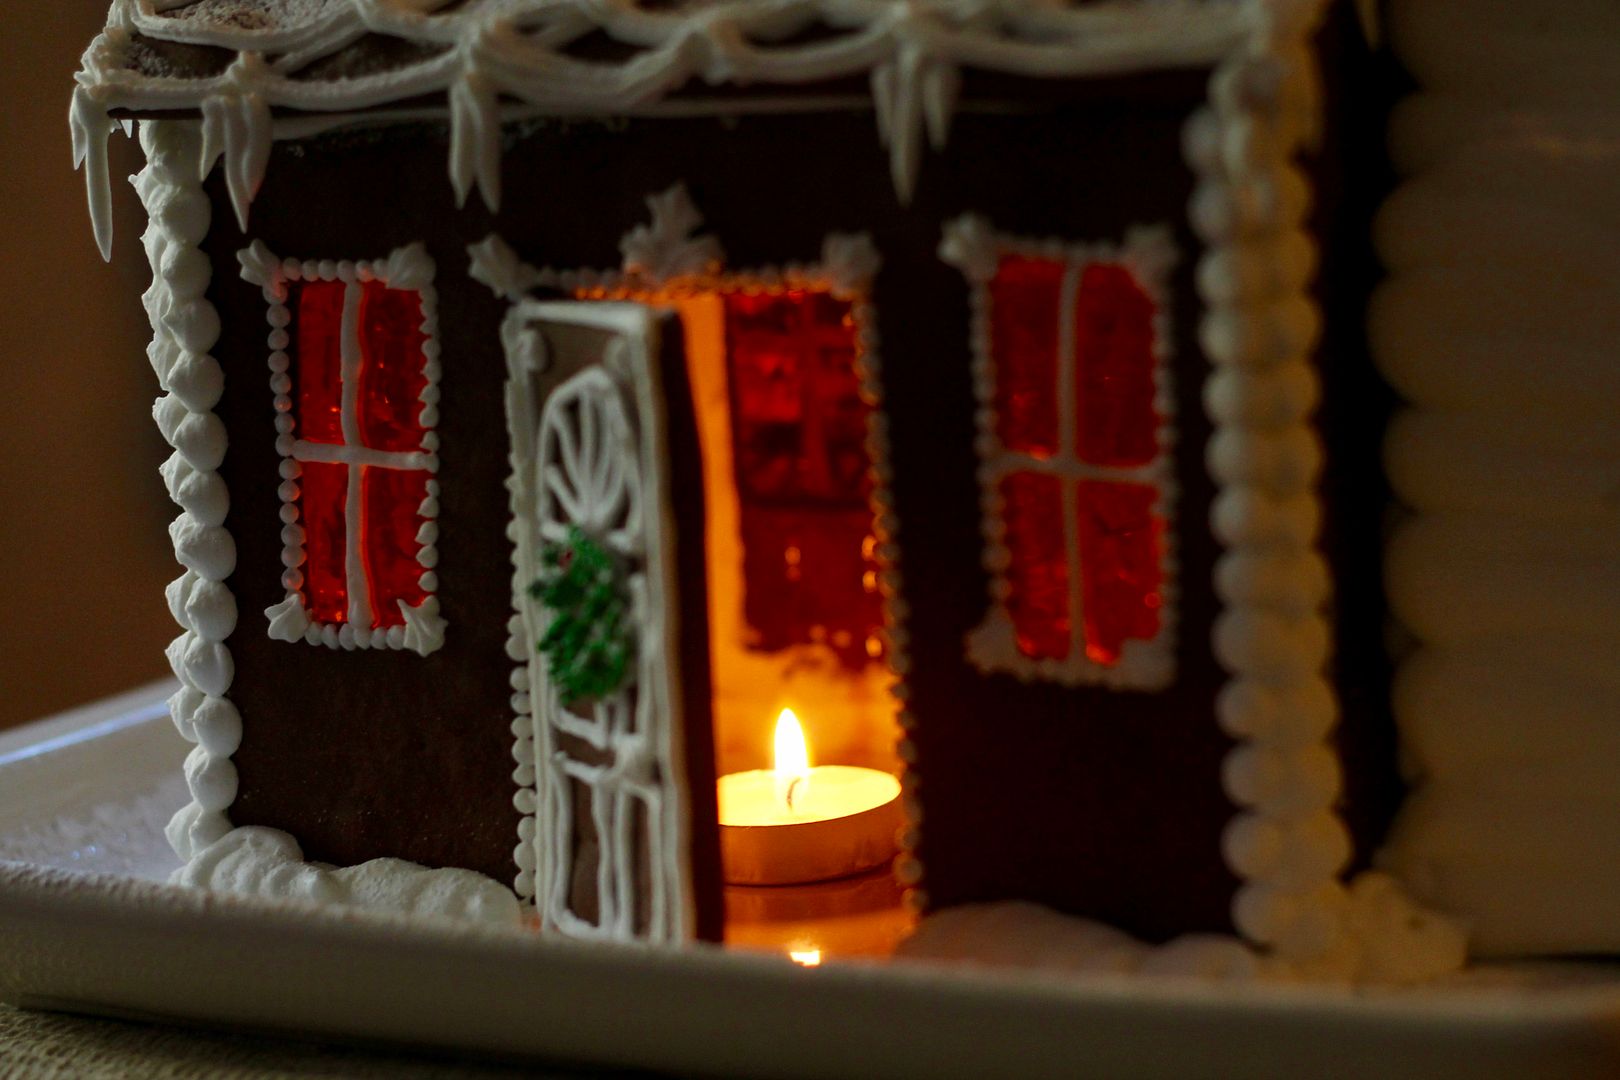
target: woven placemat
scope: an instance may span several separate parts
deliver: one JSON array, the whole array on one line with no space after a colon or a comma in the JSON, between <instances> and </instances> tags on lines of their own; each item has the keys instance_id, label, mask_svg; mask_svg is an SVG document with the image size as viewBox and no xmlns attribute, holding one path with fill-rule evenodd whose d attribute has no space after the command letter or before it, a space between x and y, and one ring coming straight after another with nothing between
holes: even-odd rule
<instances>
[{"instance_id":1,"label":"woven placemat","mask_svg":"<svg viewBox=\"0 0 1620 1080\"><path fill-rule=\"evenodd\" d=\"M436 1080L440 1078L484 1078L539 1077L545 1080L576 1080L601 1073L573 1068L508 1066L405 1055L396 1052L166 1026L159 1024L20 1010L0 1004L0 1080L100 1080L114 1078L158 1078L164 1080L256 1080L275 1077L355 1078L387 1077L402 1080Z\"/></svg>"}]
</instances>

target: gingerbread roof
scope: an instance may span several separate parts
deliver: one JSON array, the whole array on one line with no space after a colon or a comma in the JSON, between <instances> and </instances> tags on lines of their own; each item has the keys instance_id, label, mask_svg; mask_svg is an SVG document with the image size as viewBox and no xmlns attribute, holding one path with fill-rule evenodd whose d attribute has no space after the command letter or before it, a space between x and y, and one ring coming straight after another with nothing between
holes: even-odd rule
<instances>
[{"instance_id":1,"label":"gingerbread roof","mask_svg":"<svg viewBox=\"0 0 1620 1080\"><path fill-rule=\"evenodd\" d=\"M111 245L104 144L117 122L132 117L201 116L210 155L223 155L232 199L243 222L267 160L274 117L347 114L400 107L447 109L452 129L450 172L460 199L476 185L491 208L499 206L499 122L510 114L615 115L654 113L702 87L751 86L755 92L834 85L852 78L866 81L901 195L911 191L925 141L943 142L964 69L1043 78L1067 78L1210 64L1248 39L1260 43L1319 16L1322 0L487 0L114 0L107 26L85 52L71 112L76 164L86 164L93 220L104 254Z\"/></svg>"}]
</instances>

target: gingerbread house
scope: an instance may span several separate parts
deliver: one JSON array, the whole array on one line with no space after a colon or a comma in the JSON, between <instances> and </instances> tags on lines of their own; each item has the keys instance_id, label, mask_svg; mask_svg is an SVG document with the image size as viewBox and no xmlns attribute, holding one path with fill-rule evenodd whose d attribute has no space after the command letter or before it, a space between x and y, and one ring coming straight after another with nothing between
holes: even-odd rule
<instances>
[{"instance_id":1,"label":"gingerbread house","mask_svg":"<svg viewBox=\"0 0 1620 1080\"><path fill-rule=\"evenodd\" d=\"M118 0L80 75L71 117L102 250L110 245L105 139L134 122L148 163L133 181L148 212L158 423L175 449L163 472L178 505L174 719L197 747L185 764L193 799L169 827L190 883L411 906L452 895L461 909L510 917L532 902L545 932L669 942L722 934L715 778L762 764L781 707L802 715L819 758L901 774L908 816L895 869L917 911L1014 898L1110 923L1146 940L1233 934L1302 969L1455 964L1455 935L1436 923L1428 961L1362 943L1371 926L1424 924L1368 866L1400 800L1379 584L1385 490L1377 460L1388 396L1365 355L1359 314L1374 275L1367 244L1388 86L1352 5L1296 0L1058 4L1028 0L518 0L435 4L397 0Z\"/></svg>"}]
</instances>

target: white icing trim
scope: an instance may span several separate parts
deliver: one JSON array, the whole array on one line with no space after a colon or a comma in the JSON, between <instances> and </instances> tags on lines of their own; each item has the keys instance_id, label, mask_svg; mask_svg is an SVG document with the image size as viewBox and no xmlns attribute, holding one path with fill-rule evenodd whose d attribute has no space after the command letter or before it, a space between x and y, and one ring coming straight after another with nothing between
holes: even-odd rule
<instances>
[{"instance_id":1,"label":"white icing trim","mask_svg":"<svg viewBox=\"0 0 1620 1080\"><path fill-rule=\"evenodd\" d=\"M132 181L151 219L144 240L155 280L143 298L154 333L148 354L165 394L156 400L153 417L174 452L161 469L169 494L182 509L170 528L177 559L186 570L166 591L170 609L183 631L167 648L167 657L182 688L170 699L170 709L180 734L196 745L186 759L184 772L192 801L173 816L164 832L180 858L187 859L231 831L225 811L236 798L237 773L230 759L242 739L242 719L227 695L235 671L226 642L237 625L236 602L226 583L236 567L235 544L224 524L229 507L228 493L217 471L228 449L225 427L212 410L224 388L223 370L209 353L221 331L218 315L205 296L211 276L209 260L199 247L210 226L210 204L196 175L202 140L195 122L155 122L141 128L141 142L149 163Z\"/></svg>"},{"instance_id":2,"label":"white icing trim","mask_svg":"<svg viewBox=\"0 0 1620 1080\"><path fill-rule=\"evenodd\" d=\"M113 230L107 139L118 126L109 116L102 96L83 86L75 88L70 107L70 128L74 169L84 168L89 211L96 242L103 260L110 260Z\"/></svg>"},{"instance_id":3,"label":"white icing trim","mask_svg":"<svg viewBox=\"0 0 1620 1080\"><path fill-rule=\"evenodd\" d=\"M1175 414L1168 276L1178 257L1168 225L1132 228L1121 244L1029 240L996 233L985 219L969 214L946 225L939 253L944 261L961 269L970 283L972 311L972 372L977 401L975 442L981 498L982 561L990 583L989 607L984 621L966 637L966 656L982 673L1007 672L1027 681L1037 679L1073 685L1099 684L1113 689L1160 690L1174 680L1176 632ZM1012 556L1005 545L1000 481L1011 471L1076 479L1126 481L1153 486L1158 494L1153 513L1166 524L1159 559L1162 576L1160 626L1152 640L1127 639L1117 663L1103 666L1086 656L1083 610L1083 569L1078 555L1079 509L1074 482L1063 484L1065 539L1069 575L1070 653L1066 658L1030 658L1018 648L1012 618L1006 604L1010 586L1004 574ZM1074 355L1074 305L1080 274L1093 262L1123 265L1154 302L1154 407L1160 419L1155 459L1143 467L1120 468L1089 465L1078 458ZM1066 265L1057 315L1060 325L1058 388L1060 452L1043 460L1007 450L998 438L996 366L992 346L990 286L1002 257L1009 254L1054 260Z\"/></svg>"},{"instance_id":4,"label":"white icing trim","mask_svg":"<svg viewBox=\"0 0 1620 1080\"><path fill-rule=\"evenodd\" d=\"M866 448L872 466L871 506L886 636L884 655L894 679L891 689L901 706L896 718L904 730L910 723L904 679L908 667L906 619L910 611L901 596L897 518L890 493L892 479L876 317L869 296L882 259L867 234L828 234L818 264L793 264L730 272L721 265L719 245L689 237L701 220L681 184L647 200L653 224L632 229L621 244L626 266L616 271L539 269L526 263L495 233L468 247L472 278L485 284L497 297L519 304L534 288L550 288L572 294L591 289L609 295L656 288L685 292L736 291L743 288L824 290L851 302L856 328L856 367L863 399L872 406ZM511 513L507 536L514 546L513 615L508 624L507 654L516 666L512 676L517 795L514 802L521 815L519 841L514 854L519 866L515 889L526 898L540 891L534 844L538 798L534 787L543 753L531 695L535 632L523 622L522 592L533 579L533 555L524 555L524 522L534 513L532 499L517 479L524 464L517 459L516 446L533 444L532 425L508 392L508 423L514 446L508 485ZM501 332L511 370L543 372L546 362L543 338L520 328L510 314ZM672 251L713 253L715 259L699 273L654 281L642 276L644 266L669 265ZM630 242L632 237L647 238L662 236L661 246ZM909 744L903 741L899 752L905 759ZM675 228L670 212L685 225Z\"/></svg>"},{"instance_id":5,"label":"white icing trim","mask_svg":"<svg viewBox=\"0 0 1620 1080\"><path fill-rule=\"evenodd\" d=\"M832 233L825 236L819 260L811 264L793 263L734 271L725 268L718 244L708 237L692 237L689 230L701 222L701 217L685 219L690 223L683 231L669 228L669 208L689 199L682 184L646 200L655 226L635 226L620 243L625 260L617 270L539 268L525 262L494 232L468 247L471 277L487 286L496 297L515 302L542 288L574 293L590 290L607 294L661 290L681 292L737 291L745 288L826 290L839 299L860 301L868 292L882 261L868 233ZM712 252L714 257L700 269L662 277L646 259L678 259L673 250ZM664 231L658 241L649 239L660 228ZM863 382L863 391L878 389Z\"/></svg>"},{"instance_id":6,"label":"white icing trim","mask_svg":"<svg viewBox=\"0 0 1620 1080\"><path fill-rule=\"evenodd\" d=\"M615 116L582 117L611 125L625 119L778 116L813 113L849 112L868 113L873 108L868 94L770 96L757 94L746 97L675 98L628 107ZM313 115L272 116L271 141L295 141L351 129L377 129L405 123L448 123L450 112L448 103ZM558 118L559 111L538 106L498 101L497 112L501 125ZM963 101L956 106L957 114L1006 115L1006 103ZM133 129L134 120L122 120L124 126Z\"/></svg>"},{"instance_id":7,"label":"white icing trim","mask_svg":"<svg viewBox=\"0 0 1620 1080\"><path fill-rule=\"evenodd\" d=\"M267 306L270 383L274 398L281 482L280 487L285 599L265 610L270 638L345 649L362 648L408 649L424 656L442 647L446 627L436 594L438 482L430 478L418 513L425 521L417 534L421 584L428 595L417 605L398 604L405 624L384 629L372 629L361 543L361 466L378 466L436 473L438 468L436 424L441 371L433 261L419 243L399 248L382 260L360 262L280 259L260 240L237 253L243 279L261 287ZM391 452L363 447L358 425L359 303L362 283L371 281L419 293L425 336L420 421L425 431L420 452ZM341 343L343 445L313 444L296 438L290 377L288 283L303 280L340 281L346 284ZM304 460L349 465L345 558L350 610L346 624L318 624L311 619L301 596L304 530L298 523L298 477Z\"/></svg>"},{"instance_id":8,"label":"white icing trim","mask_svg":"<svg viewBox=\"0 0 1620 1080\"><path fill-rule=\"evenodd\" d=\"M497 298L513 302L520 300L540 285L540 272L522 260L497 234L491 233L484 240L468 246L469 276L489 288Z\"/></svg>"},{"instance_id":9,"label":"white icing trim","mask_svg":"<svg viewBox=\"0 0 1620 1080\"><path fill-rule=\"evenodd\" d=\"M694 234L703 219L683 184L678 183L664 192L646 199L652 223L633 227L620 242L624 273L654 287L662 287L675 280L712 274L724 263L724 254L717 239L711 236Z\"/></svg>"},{"instance_id":10,"label":"white icing trim","mask_svg":"<svg viewBox=\"0 0 1620 1080\"><path fill-rule=\"evenodd\" d=\"M970 3L954 0L730 0L664 12L597 0L512 0L498 5L469 4L436 13L436 0L344 0L304 23L245 28L227 19L162 17L144 0L115 0L107 27L85 52L71 115L76 161L88 163L86 176L99 245L109 249L111 221L105 194L105 143L109 110L158 111L197 110L207 119L209 152L223 151L231 199L241 220L261 179L272 136L271 109L319 113L351 112L443 92L451 114L449 173L461 202L476 184L490 209L499 209L500 99L517 100L556 115L623 115L664 99L689 84L791 86L865 75L869 80L880 139L890 152L890 172L901 201L910 199L926 142L937 148L945 143L963 68L1055 79L1211 64L1245 38L1252 24L1275 13L1293 24L1320 0L1162 0L1151 5L1101 4L1070 7L1033 0ZM383 34L438 50L399 68L335 80L298 78L299 70L352 44L365 33ZM150 38L212 46L239 54L224 72L203 79L145 75L131 67L133 34ZM640 51L620 64L568 57L567 46L598 31ZM819 25L836 35L798 44L780 43Z\"/></svg>"},{"instance_id":11,"label":"white icing trim","mask_svg":"<svg viewBox=\"0 0 1620 1080\"><path fill-rule=\"evenodd\" d=\"M204 178L223 157L227 189L239 228L246 232L249 207L263 179L270 153L270 105L255 85L263 81L269 68L258 53L241 53L221 77L218 90L198 103L203 119L203 147L199 175Z\"/></svg>"},{"instance_id":12,"label":"white icing trim","mask_svg":"<svg viewBox=\"0 0 1620 1080\"><path fill-rule=\"evenodd\" d=\"M343 868L305 861L296 839L282 831L261 827L237 827L197 853L170 877L175 884L261 897L347 905L390 914L445 917L517 927L522 923L522 908L510 890L482 874L459 868L429 869L400 859L382 858Z\"/></svg>"},{"instance_id":13,"label":"white icing trim","mask_svg":"<svg viewBox=\"0 0 1620 1080\"><path fill-rule=\"evenodd\" d=\"M575 938L673 944L693 937L696 927L695 895L688 861L692 825L675 788L684 772L683 704L678 663L680 623L673 592L677 571L672 545L668 543L670 476L665 444L658 326L655 315L641 304L525 300L512 306L501 329L508 360L506 403L512 441L513 626L511 636L525 671L523 701L513 700L519 723L532 714L532 776L520 765L519 784L532 783L533 817L525 817L519 838L533 850L520 864L519 890L533 894L544 928ZM635 678L627 687L589 704L589 718L563 706L532 643L542 639L548 618L525 593L539 572L541 543L565 539L574 524L635 567L628 577L632 622L638 629ZM602 363L587 367L550 392L536 416L534 379L548 363L536 323L589 326L615 334ZM570 906L574 840L572 784L589 787L594 828L602 840L597 869L597 920L584 920ZM650 874L645 932L636 932L638 884L631 833L638 803L647 815ZM609 766L588 765L564 753L558 735L570 734L609 754Z\"/></svg>"},{"instance_id":14,"label":"white icing trim","mask_svg":"<svg viewBox=\"0 0 1620 1080\"><path fill-rule=\"evenodd\" d=\"M544 372L549 364L544 338L509 313L501 325L501 337L509 374L504 400L508 437L508 474L506 480L509 510L506 532L512 559L510 590L512 612L507 621L506 655L513 665L510 675L514 771L514 806L521 816L513 858L518 868L513 887L518 896L532 903L538 888L537 816L538 810L537 728L534 713L531 668L537 640L528 626L521 598L533 580L537 561L525 523L533 520L535 511L534 486L522 480L530 468L527 451L536 444L534 411L527 403L533 377ZM530 269L493 233L481 244L470 246L471 276L514 304L522 299L522 292L503 293L502 286L515 287Z\"/></svg>"},{"instance_id":15,"label":"white icing trim","mask_svg":"<svg viewBox=\"0 0 1620 1080\"><path fill-rule=\"evenodd\" d=\"M1206 247L1197 267L1197 288L1206 305L1198 333L1214 370L1205 386L1205 404L1214 428L1206 460L1218 488L1210 527L1225 550L1215 567L1215 590L1225 606L1212 632L1216 656L1232 676L1216 701L1220 725L1238 741L1223 765L1224 787L1240 809L1222 836L1226 861L1242 882L1233 903L1234 923L1245 937L1295 974L1369 981L1413 981L1453 970L1464 962L1464 936L1456 926L1420 911L1386 875L1365 873L1347 886L1338 879L1351 855L1350 837L1333 806L1340 789L1340 764L1327 738L1338 717L1338 701L1324 670L1333 642L1324 609L1331 586L1327 567L1316 546L1321 507L1316 485L1322 450L1311 422L1318 387L1312 360L1321 317L1307 290L1315 271L1315 242L1304 226L1310 185L1293 160L1318 127L1320 108L1309 41L1318 13L1292 11L1256 19L1250 40L1222 60L1211 77L1210 104L1190 117L1183 135L1186 157L1198 180L1188 216Z\"/></svg>"},{"instance_id":16,"label":"white icing trim","mask_svg":"<svg viewBox=\"0 0 1620 1080\"><path fill-rule=\"evenodd\" d=\"M1022 900L960 905L929 914L896 952L907 961L964 963L1073 974L1123 974L1243 983L1291 981L1299 976L1297 968L1276 956L1259 953L1229 935L1188 933L1161 944L1146 944L1111 926L1080 917L1068 916ZM1432 976L1434 920L1407 900L1391 877L1371 872L1357 877L1346 900L1346 920L1366 945L1370 959L1364 968L1385 983L1419 982Z\"/></svg>"}]
</instances>

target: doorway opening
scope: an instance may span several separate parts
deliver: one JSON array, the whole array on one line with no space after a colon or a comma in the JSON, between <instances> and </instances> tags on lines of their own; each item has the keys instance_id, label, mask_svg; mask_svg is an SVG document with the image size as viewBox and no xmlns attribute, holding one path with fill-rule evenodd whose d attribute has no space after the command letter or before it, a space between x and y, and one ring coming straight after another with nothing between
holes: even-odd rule
<instances>
[{"instance_id":1,"label":"doorway opening","mask_svg":"<svg viewBox=\"0 0 1620 1080\"><path fill-rule=\"evenodd\" d=\"M630 300L675 310L680 318L703 463L711 669L717 774L771 767L774 726L785 708L800 717L814 762L859 765L897 773L897 719L883 618L883 564L872 499L876 473L871 430L876 401L863 367L871 311L863 303L805 283L770 283L742 274L656 288L587 288L576 291L578 299Z\"/></svg>"}]
</instances>

